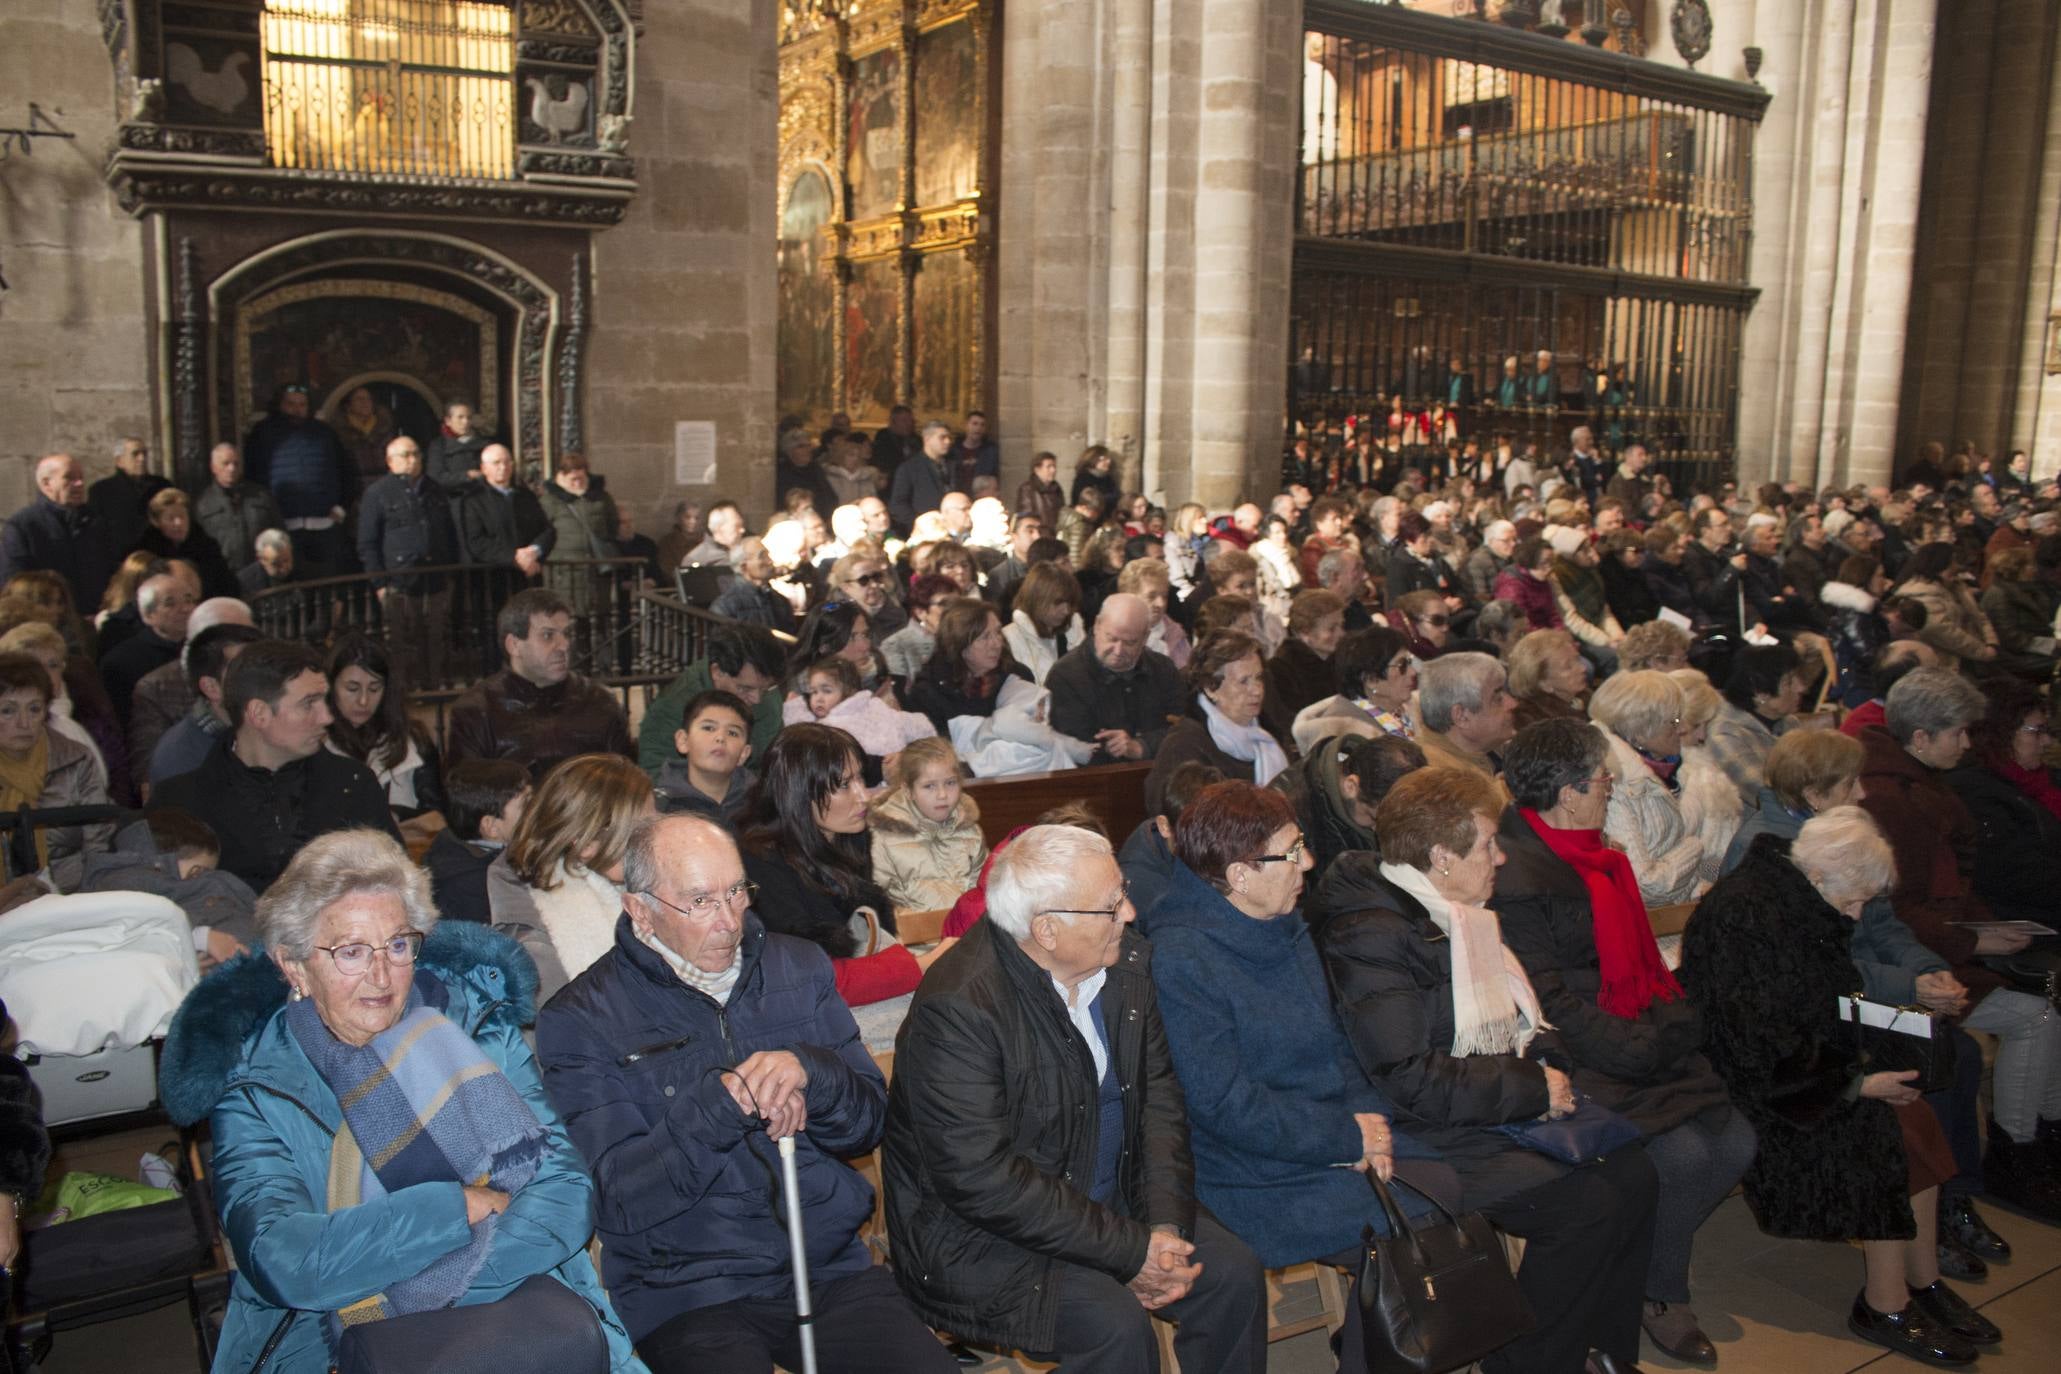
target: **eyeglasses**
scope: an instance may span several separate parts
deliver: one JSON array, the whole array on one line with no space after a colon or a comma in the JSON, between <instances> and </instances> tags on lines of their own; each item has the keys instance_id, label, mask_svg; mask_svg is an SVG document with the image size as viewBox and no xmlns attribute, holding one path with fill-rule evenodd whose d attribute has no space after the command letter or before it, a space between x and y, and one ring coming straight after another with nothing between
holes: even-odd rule
<instances>
[{"instance_id":1,"label":"eyeglasses","mask_svg":"<svg viewBox=\"0 0 2061 1374\"><path fill-rule=\"evenodd\" d=\"M2020 725L2018 732L2039 736L2048 736L2052 734L2052 730L2049 725L2044 724L2040 725Z\"/></svg>"},{"instance_id":2,"label":"eyeglasses","mask_svg":"<svg viewBox=\"0 0 2061 1374\"><path fill-rule=\"evenodd\" d=\"M1129 902L1128 891L1128 883L1120 884L1118 897L1115 905L1107 909L1046 909L1035 914L1039 915L1062 916L1091 916L1114 920L1118 919L1123 908Z\"/></svg>"},{"instance_id":3,"label":"eyeglasses","mask_svg":"<svg viewBox=\"0 0 2061 1374\"><path fill-rule=\"evenodd\" d=\"M425 937L421 932L411 931L392 937L379 946L364 942L352 942L332 947L316 946L318 950L329 953L338 972L346 976L359 976L369 971L375 953L383 954L389 965L399 967L413 965Z\"/></svg>"},{"instance_id":4,"label":"eyeglasses","mask_svg":"<svg viewBox=\"0 0 2061 1374\"><path fill-rule=\"evenodd\" d=\"M719 894L706 894L692 898L686 905L674 903L652 891L641 894L671 909L698 919L705 919L713 915L718 908L734 909L740 902L748 907L759 890L759 886L747 880L733 885Z\"/></svg>"},{"instance_id":5,"label":"eyeglasses","mask_svg":"<svg viewBox=\"0 0 2061 1374\"><path fill-rule=\"evenodd\" d=\"M1430 616L1420 617L1420 623L1434 627L1443 628L1448 627L1449 619L1445 614L1435 614Z\"/></svg>"},{"instance_id":6,"label":"eyeglasses","mask_svg":"<svg viewBox=\"0 0 2061 1374\"><path fill-rule=\"evenodd\" d=\"M1614 776L1607 769L1585 779L1580 782L1573 784L1579 792L1587 794L1594 785L1601 784L1607 786L1614 782Z\"/></svg>"},{"instance_id":7,"label":"eyeglasses","mask_svg":"<svg viewBox=\"0 0 2061 1374\"><path fill-rule=\"evenodd\" d=\"M1299 836L1285 853L1279 854L1260 855L1249 861L1253 865L1280 862L1298 863L1307 851L1306 838Z\"/></svg>"},{"instance_id":8,"label":"eyeglasses","mask_svg":"<svg viewBox=\"0 0 2061 1374\"><path fill-rule=\"evenodd\" d=\"M889 574L884 570L878 570L848 579L848 585L854 585L872 587L884 585L888 581Z\"/></svg>"}]
</instances>

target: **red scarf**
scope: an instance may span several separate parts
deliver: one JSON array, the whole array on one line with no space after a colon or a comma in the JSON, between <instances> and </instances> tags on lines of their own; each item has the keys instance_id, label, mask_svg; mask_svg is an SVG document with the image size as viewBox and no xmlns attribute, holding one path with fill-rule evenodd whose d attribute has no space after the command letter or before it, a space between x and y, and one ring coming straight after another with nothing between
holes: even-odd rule
<instances>
[{"instance_id":1,"label":"red scarf","mask_svg":"<svg viewBox=\"0 0 2061 1374\"><path fill-rule=\"evenodd\" d=\"M2057 786L2050 771L2044 768L2022 769L2008 759L1996 765L1996 772L2030 799L2042 805L2057 816L2061 816L2061 786Z\"/></svg>"},{"instance_id":2,"label":"red scarf","mask_svg":"<svg viewBox=\"0 0 2061 1374\"><path fill-rule=\"evenodd\" d=\"M1604 843L1601 830L1554 829L1529 807L1519 812L1544 844L1582 877L1591 902L1593 937L1597 948L1601 982L1596 1002L1604 1010L1623 1019L1636 1019L1654 1000L1673 1001L1682 996L1682 989L1662 960L1629 859Z\"/></svg>"}]
</instances>

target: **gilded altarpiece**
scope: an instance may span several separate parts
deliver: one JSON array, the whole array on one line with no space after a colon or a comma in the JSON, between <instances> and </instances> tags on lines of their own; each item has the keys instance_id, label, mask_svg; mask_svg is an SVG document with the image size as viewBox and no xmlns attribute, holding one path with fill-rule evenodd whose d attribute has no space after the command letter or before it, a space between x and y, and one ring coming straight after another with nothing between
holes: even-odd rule
<instances>
[{"instance_id":1,"label":"gilded altarpiece","mask_svg":"<svg viewBox=\"0 0 2061 1374\"><path fill-rule=\"evenodd\" d=\"M990 403L994 368L993 211L995 0L784 0L781 33L778 402L781 414L818 427L842 409L863 429L883 425L893 404L907 401L923 416L957 417Z\"/></svg>"}]
</instances>

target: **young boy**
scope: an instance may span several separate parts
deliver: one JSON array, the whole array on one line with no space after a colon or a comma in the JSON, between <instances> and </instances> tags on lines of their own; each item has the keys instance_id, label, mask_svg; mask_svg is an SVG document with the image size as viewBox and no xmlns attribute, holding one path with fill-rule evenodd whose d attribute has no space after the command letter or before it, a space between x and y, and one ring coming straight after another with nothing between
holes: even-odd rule
<instances>
[{"instance_id":1,"label":"young boy","mask_svg":"<svg viewBox=\"0 0 2061 1374\"><path fill-rule=\"evenodd\" d=\"M508 840L529 797L530 783L526 767L511 760L467 760L451 766L445 774L447 828L436 835L424 857L438 911L446 918L492 924L487 888L487 870Z\"/></svg>"},{"instance_id":2,"label":"young boy","mask_svg":"<svg viewBox=\"0 0 2061 1374\"><path fill-rule=\"evenodd\" d=\"M139 891L160 895L177 903L188 916L202 973L247 951L256 941L255 894L239 877L218 870L220 842L212 826L179 808L163 808L121 828L110 851L88 855L80 892Z\"/></svg>"},{"instance_id":3,"label":"young boy","mask_svg":"<svg viewBox=\"0 0 2061 1374\"><path fill-rule=\"evenodd\" d=\"M751 709L736 695L713 687L692 697L683 710L681 727L674 733L674 746L679 756L664 765L655 782L656 803L660 813L693 813L729 823L740 813L755 777L744 765L750 756Z\"/></svg>"}]
</instances>

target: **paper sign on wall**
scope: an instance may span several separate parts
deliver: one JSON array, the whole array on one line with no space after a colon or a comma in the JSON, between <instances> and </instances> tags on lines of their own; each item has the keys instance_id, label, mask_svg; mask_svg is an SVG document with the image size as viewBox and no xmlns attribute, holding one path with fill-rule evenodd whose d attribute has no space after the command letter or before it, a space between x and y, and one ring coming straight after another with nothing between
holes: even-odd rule
<instances>
[{"instance_id":1,"label":"paper sign on wall","mask_svg":"<svg viewBox=\"0 0 2061 1374\"><path fill-rule=\"evenodd\" d=\"M675 456L674 483L681 486L714 485L717 477L716 424L712 421L677 421L675 425Z\"/></svg>"}]
</instances>

